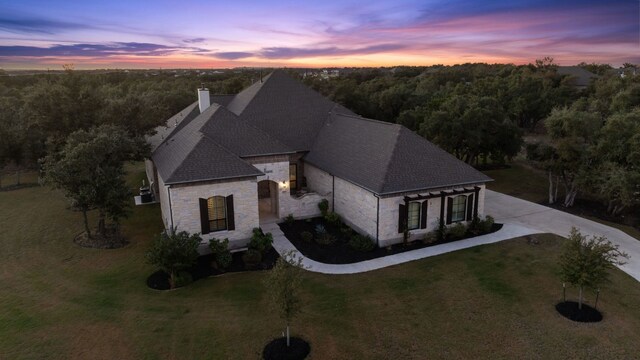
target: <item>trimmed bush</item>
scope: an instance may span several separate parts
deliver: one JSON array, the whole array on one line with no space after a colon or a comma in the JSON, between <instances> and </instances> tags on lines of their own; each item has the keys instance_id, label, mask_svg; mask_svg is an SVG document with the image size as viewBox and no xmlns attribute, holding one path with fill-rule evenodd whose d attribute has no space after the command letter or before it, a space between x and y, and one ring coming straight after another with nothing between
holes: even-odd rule
<instances>
[{"instance_id":1,"label":"trimmed bush","mask_svg":"<svg viewBox=\"0 0 640 360\"><path fill-rule=\"evenodd\" d=\"M433 231L426 233L423 238L423 243L426 244L430 244L434 243L439 240L438 232L436 231Z\"/></svg>"},{"instance_id":2,"label":"trimmed bush","mask_svg":"<svg viewBox=\"0 0 640 360\"><path fill-rule=\"evenodd\" d=\"M264 254L268 250L271 248L273 242L273 238L271 233L264 234L260 228L254 228L252 237L248 246L249 249L257 250L260 254Z\"/></svg>"},{"instance_id":3,"label":"trimmed bush","mask_svg":"<svg viewBox=\"0 0 640 360\"><path fill-rule=\"evenodd\" d=\"M327 199L323 199L318 203L318 207L323 217L326 217L328 212L329 204Z\"/></svg>"},{"instance_id":4,"label":"trimmed bush","mask_svg":"<svg viewBox=\"0 0 640 360\"><path fill-rule=\"evenodd\" d=\"M210 248L214 257L214 267L216 268L225 269L231 264L232 260L231 252L229 251L228 246L229 240L226 238L223 240L221 240L214 238L210 240L209 245Z\"/></svg>"},{"instance_id":5,"label":"trimmed bush","mask_svg":"<svg viewBox=\"0 0 640 360\"><path fill-rule=\"evenodd\" d=\"M494 218L492 216L488 215L487 215L484 220L480 221L479 227L483 233L487 233L490 232L495 222Z\"/></svg>"},{"instance_id":6,"label":"trimmed bush","mask_svg":"<svg viewBox=\"0 0 640 360\"><path fill-rule=\"evenodd\" d=\"M465 236L467 231L467 227L462 223L457 223L457 224L453 226L448 229L448 235L450 239L455 240L461 239Z\"/></svg>"},{"instance_id":7,"label":"trimmed bush","mask_svg":"<svg viewBox=\"0 0 640 360\"><path fill-rule=\"evenodd\" d=\"M328 232L327 231L323 224L317 224L314 229L315 233L319 236L324 234Z\"/></svg>"},{"instance_id":8,"label":"trimmed bush","mask_svg":"<svg viewBox=\"0 0 640 360\"><path fill-rule=\"evenodd\" d=\"M306 242L309 243L313 241L313 235L312 233L307 231L304 231L300 233L300 235L301 239Z\"/></svg>"},{"instance_id":9,"label":"trimmed bush","mask_svg":"<svg viewBox=\"0 0 640 360\"><path fill-rule=\"evenodd\" d=\"M320 235L318 235L315 239L318 244L323 245L328 245L333 244L336 240L336 238L331 234L327 232L325 232Z\"/></svg>"},{"instance_id":10,"label":"trimmed bush","mask_svg":"<svg viewBox=\"0 0 640 360\"><path fill-rule=\"evenodd\" d=\"M247 269L253 269L257 267L260 263L262 260L262 256L261 252L255 249L250 248L243 254L242 258L245 265Z\"/></svg>"},{"instance_id":11,"label":"trimmed bush","mask_svg":"<svg viewBox=\"0 0 640 360\"><path fill-rule=\"evenodd\" d=\"M340 228L340 231L344 237L351 239L350 238L354 235L354 231L349 227L345 226Z\"/></svg>"},{"instance_id":12,"label":"trimmed bush","mask_svg":"<svg viewBox=\"0 0 640 360\"><path fill-rule=\"evenodd\" d=\"M373 240L369 236L365 236L358 234L354 234L349 241L349 246L354 250L362 252L368 252L374 250L376 245Z\"/></svg>"},{"instance_id":13,"label":"trimmed bush","mask_svg":"<svg viewBox=\"0 0 640 360\"><path fill-rule=\"evenodd\" d=\"M327 222L333 225L339 225L341 222L340 216L336 213L335 212L331 212L326 214L325 219Z\"/></svg>"},{"instance_id":14,"label":"trimmed bush","mask_svg":"<svg viewBox=\"0 0 640 360\"><path fill-rule=\"evenodd\" d=\"M191 274L189 272L185 271L179 271L175 277L175 287L182 287L188 285L193 282L193 278Z\"/></svg>"},{"instance_id":15,"label":"trimmed bush","mask_svg":"<svg viewBox=\"0 0 640 360\"><path fill-rule=\"evenodd\" d=\"M285 219L285 222L289 225L293 224L295 220L293 214L288 214Z\"/></svg>"}]
</instances>

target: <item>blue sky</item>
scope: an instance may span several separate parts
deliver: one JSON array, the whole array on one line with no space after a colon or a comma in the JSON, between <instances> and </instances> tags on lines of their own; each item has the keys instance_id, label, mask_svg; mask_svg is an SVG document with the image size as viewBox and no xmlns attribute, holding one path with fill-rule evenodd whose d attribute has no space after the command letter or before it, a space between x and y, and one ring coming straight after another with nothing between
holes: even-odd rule
<instances>
[{"instance_id":1,"label":"blue sky","mask_svg":"<svg viewBox=\"0 0 640 360\"><path fill-rule=\"evenodd\" d=\"M307 67L453 64L467 62L527 63L551 55L561 64L574 64L581 61L610 63L617 66L625 62L640 63L640 2L635 0L593 1L404 1L325 1L314 3L299 1L121 1L22 1L0 2L0 68L60 68L61 64L72 63L78 68L135 68L273 66L302 66Z\"/></svg>"}]
</instances>

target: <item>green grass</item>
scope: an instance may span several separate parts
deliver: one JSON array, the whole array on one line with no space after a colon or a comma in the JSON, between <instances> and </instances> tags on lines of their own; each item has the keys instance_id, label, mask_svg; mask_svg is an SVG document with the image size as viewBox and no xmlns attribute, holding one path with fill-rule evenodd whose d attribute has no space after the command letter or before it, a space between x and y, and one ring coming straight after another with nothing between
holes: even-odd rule
<instances>
[{"instance_id":1,"label":"green grass","mask_svg":"<svg viewBox=\"0 0 640 360\"><path fill-rule=\"evenodd\" d=\"M495 180L487 184L488 189L496 191L533 202L544 204L548 199L548 179L543 173L539 171L518 163L513 163L511 168L485 171L483 172ZM640 230L630 226L612 222L591 216L583 216L586 218L618 229L625 232L636 239L640 240Z\"/></svg>"},{"instance_id":2,"label":"green grass","mask_svg":"<svg viewBox=\"0 0 640 360\"><path fill-rule=\"evenodd\" d=\"M161 230L158 205L136 207L123 227L131 242L127 248L113 250L95 250L79 248L71 240L83 228L80 214L66 210L67 202L59 193L38 187L0 193L0 359L255 359L266 343L283 331L283 324L268 307L263 272L245 273L201 280L177 291L159 292L146 287L145 278L156 269L144 262L144 254L153 236ZM611 284L602 291L599 306L605 314L604 322L587 325L573 323L559 316L553 307L562 295L556 262L562 239L551 235L538 235L539 245L531 245L523 238L443 255L363 274L339 276L305 273L303 289L304 310L292 326L293 333L309 340L312 346L312 359L500 358L634 358L640 351L637 336L640 332L640 284L619 270L612 271ZM137 166L131 178L132 187L138 186L142 171ZM587 301L593 303L593 293L586 293ZM568 295L575 297L577 292L573 288Z\"/></svg>"}]
</instances>

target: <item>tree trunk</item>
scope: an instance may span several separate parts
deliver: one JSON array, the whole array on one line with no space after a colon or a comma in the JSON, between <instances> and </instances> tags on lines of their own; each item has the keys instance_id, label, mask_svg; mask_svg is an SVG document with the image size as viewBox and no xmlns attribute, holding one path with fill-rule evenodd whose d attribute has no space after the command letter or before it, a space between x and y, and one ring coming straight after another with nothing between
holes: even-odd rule
<instances>
[{"instance_id":1,"label":"tree trunk","mask_svg":"<svg viewBox=\"0 0 640 360\"><path fill-rule=\"evenodd\" d=\"M92 236L90 230L90 229L88 221L87 211L85 210L82 211L83 215L85 231L87 232L87 235L90 239Z\"/></svg>"},{"instance_id":2,"label":"tree trunk","mask_svg":"<svg viewBox=\"0 0 640 360\"><path fill-rule=\"evenodd\" d=\"M170 289L174 289L175 287L175 272L171 271L173 272L170 272L169 281Z\"/></svg>"},{"instance_id":3,"label":"tree trunk","mask_svg":"<svg viewBox=\"0 0 640 360\"><path fill-rule=\"evenodd\" d=\"M556 184L555 188L554 201L558 199L558 191L560 183L560 176L556 176Z\"/></svg>"},{"instance_id":4,"label":"tree trunk","mask_svg":"<svg viewBox=\"0 0 640 360\"><path fill-rule=\"evenodd\" d=\"M289 325L287 325L286 330L286 342L288 348L290 345L290 338Z\"/></svg>"},{"instance_id":5,"label":"tree trunk","mask_svg":"<svg viewBox=\"0 0 640 360\"><path fill-rule=\"evenodd\" d=\"M579 302L578 304L579 310L582 310L582 306L583 292L583 288L581 285L579 288Z\"/></svg>"},{"instance_id":6,"label":"tree trunk","mask_svg":"<svg viewBox=\"0 0 640 360\"><path fill-rule=\"evenodd\" d=\"M100 211L99 214L98 228L98 232L99 234L104 236L106 234L105 227L105 216L104 212Z\"/></svg>"},{"instance_id":7,"label":"tree trunk","mask_svg":"<svg viewBox=\"0 0 640 360\"><path fill-rule=\"evenodd\" d=\"M568 190L565 196L564 204L562 204L566 207L570 207L573 206L577 192L578 191L574 185L572 185Z\"/></svg>"}]
</instances>

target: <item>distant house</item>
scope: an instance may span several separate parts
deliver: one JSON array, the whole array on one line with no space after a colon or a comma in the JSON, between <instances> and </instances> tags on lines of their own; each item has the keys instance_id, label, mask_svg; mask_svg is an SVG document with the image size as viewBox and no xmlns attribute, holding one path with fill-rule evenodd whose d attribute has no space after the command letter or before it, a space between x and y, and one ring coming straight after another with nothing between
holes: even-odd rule
<instances>
[{"instance_id":1,"label":"distant house","mask_svg":"<svg viewBox=\"0 0 640 360\"><path fill-rule=\"evenodd\" d=\"M559 75L569 77L576 88L580 90L587 88L590 84L592 80L599 76L582 68L577 66L560 66L557 68L557 72Z\"/></svg>"},{"instance_id":2,"label":"distant house","mask_svg":"<svg viewBox=\"0 0 640 360\"><path fill-rule=\"evenodd\" d=\"M319 217L318 202L327 199L331 210L340 215L343 221L360 233L369 235L381 246L401 242L406 227L416 239L439 226L468 221L483 214L486 176L403 126L364 118L329 100L281 71L276 71L236 95L210 95L207 89L198 89L198 100L168 120L149 141L153 149L152 157L146 163L147 176L160 203L164 225L202 234L204 238L229 238L232 247L243 247L251 235L252 229L265 222L282 220L290 214L297 218Z\"/></svg>"}]
</instances>

